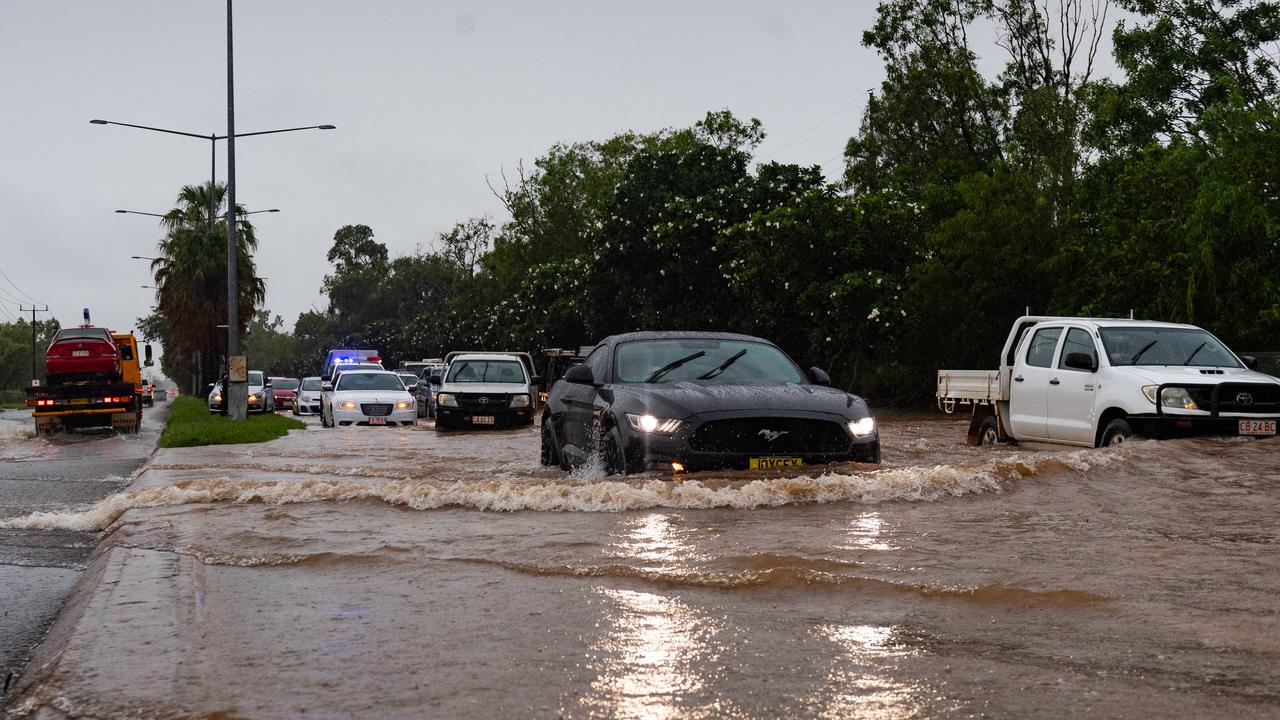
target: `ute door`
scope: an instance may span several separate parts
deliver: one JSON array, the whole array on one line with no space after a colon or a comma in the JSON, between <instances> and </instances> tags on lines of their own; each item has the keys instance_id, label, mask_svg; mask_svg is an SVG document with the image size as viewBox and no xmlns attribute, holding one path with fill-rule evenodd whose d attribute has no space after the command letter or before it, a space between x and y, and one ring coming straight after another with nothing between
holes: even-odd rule
<instances>
[{"instance_id":1,"label":"ute door","mask_svg":"<svg viewBox=\"0 0 1280 720\"><path fill-rule=\"evenodd\" d=\"M1015 439L1048 439L1047 424L1047 405L1050 382L1058 371L1054 367L1056 352L1064 327L1038 327L1027 341L1013 369L1010 396L1010 422Z\"/></svg>"},{"instance_id":2,"label":"ute door","mask_svg":"<svg viewBox=\"0 0 1280 720\"><path fill-rule=\"evenodd\" d=\"M1077 327L1068 328L1055 365L1056 369L1048 387L1047 416L1047 428L1050 439L1092 446L1094 442L1093 414L1097 379L1098 355L1094 341L1087 330ZM1095 371L1067 367L1066 359L1072 353L1083 354L1091 357Z\"/></svg>"}]
</instances>

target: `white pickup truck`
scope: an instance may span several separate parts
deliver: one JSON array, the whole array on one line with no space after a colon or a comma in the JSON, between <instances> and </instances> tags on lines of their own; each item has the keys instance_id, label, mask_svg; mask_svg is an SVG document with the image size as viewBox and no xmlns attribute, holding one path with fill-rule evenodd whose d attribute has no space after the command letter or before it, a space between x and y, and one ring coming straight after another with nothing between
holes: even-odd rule
<instances>
[{"instance_id":1,"label":"white pickup truck","mask_svg":"<svg viewBox=\"0 0 1280 720\"><path fill-rule=\"evenodd\" d=\"M998 441L1037 442L1092 447L1115 445L1134 435L1155 438L1201 434L1274 436L1280 412L1280 379L1252 370L1254 358L1237 356L1213 335L1193 325L1137 320L1025 316L1015 322L1002 351L999 371L939 370L936 397L944 412L971 405L972 413L967 440L970 445L993 444Z\"/></svg>"},{"instance_id":2,"label":"white pickup truck","mask_svg":"<svg viewBox=\"0 0 1280 720\"><path fill-rule=\"evenodd\" d=\"M446 355L443 376L434 375L428 378L430 383L439 387L435 397L436 428L440 430L483 427L532 425L536 394L536 386L540 378L532 375L532 358L528 353L512 352L471 352L455 351Z\"/></svg>"}]
</instances>

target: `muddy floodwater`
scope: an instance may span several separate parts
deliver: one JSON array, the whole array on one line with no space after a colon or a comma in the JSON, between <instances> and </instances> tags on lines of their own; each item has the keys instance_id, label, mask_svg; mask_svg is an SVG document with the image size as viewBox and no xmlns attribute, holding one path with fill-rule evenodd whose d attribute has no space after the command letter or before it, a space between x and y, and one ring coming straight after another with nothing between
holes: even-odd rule
<instances>
[{"instance_id":1,"label":"muddy floodwater","mask_svg":"<svg viewBox=\"0 0 1280 720\"><path fill-rule=\"evenodd\" d=\"M7 521L27 527L107 529L102 550L73 601L10 701L9 713L45 717L411 717L757 718L1103 717L1280 718L1280 441L1224 439L1133 442L1111 451L964 447L964 421L924 414L882 418L883 466L829 466L780 472L605 478L592 468L569 475L539 467L537 430L439 434L428 428L307 429L266 445L162 451L132 488L86 511L42 514Z\"/></svg>"}]
</instances>

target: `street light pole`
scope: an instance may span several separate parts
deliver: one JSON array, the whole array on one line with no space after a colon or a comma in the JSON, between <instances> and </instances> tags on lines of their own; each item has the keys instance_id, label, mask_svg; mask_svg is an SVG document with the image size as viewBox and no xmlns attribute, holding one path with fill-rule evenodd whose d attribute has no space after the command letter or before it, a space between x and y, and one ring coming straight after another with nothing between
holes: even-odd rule
<instances>
[{"instance_id":1,"label":"street light pole","mask_svg":"<svg viewBox=\"0 0 1280 720\"><path fill-rule=\"evenodd\" d=\"M227 214L227 326L227 361L228 381L223 401L232 420L244 420L247 415L247 367L243 367L245 358L239 356L238 309L238 260L235 188L235 138L234 115L233 30L232 0L227 0L227 190L228 197Z\"/></svg>"},{"instance_id":2,"label":"street light pole","mask_svg":"<svg viewBox=\"0 0 1280 720\"><path fill-rule=\"evenodd\" d=\"M37 335L36 328L36 312L45 313L50 309L47 304L41 309L34 304L29 308L20 304L20 312L31 312L32 348L32 383L33 387L38 379L38 366L36 350Z\"/></svg>"}]
</instances>

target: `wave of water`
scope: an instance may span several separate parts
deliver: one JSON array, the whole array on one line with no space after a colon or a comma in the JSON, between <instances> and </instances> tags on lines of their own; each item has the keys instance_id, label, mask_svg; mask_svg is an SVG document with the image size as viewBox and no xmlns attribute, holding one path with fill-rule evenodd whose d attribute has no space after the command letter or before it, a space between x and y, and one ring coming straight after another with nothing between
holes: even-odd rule
<instances>
[{"instance_id":1,"label":"wave of water","mask_svg":"<svg viewBox=\"0 0 1280 720\"><path fill-rule=\"evenodd\" d=\"M1 522L2 528L90 530L103 530L129 509L213 503L256 503L283 504L334 501L371 500L417 510L456 508L496 511L616 512L660 507L680 509L753 509L793 504L846 502L868 504L895 501L931 502L950 497L1001 491L1005 484L1025 478L1053 473L1082 472L1095 465L1110 463L1118 454L1081 451L1068 453L1005 456L978 463L883 469L859 473L827 473L815 476L762 478L721 484L699 480L676 481L652 478L595 480L517 481L499 479L447 482L396 479L360 482L339 479L249 480L226 477L186 480L165 487L116 493L85 511L39 512Z\"/></svg>"}]
</instances>

